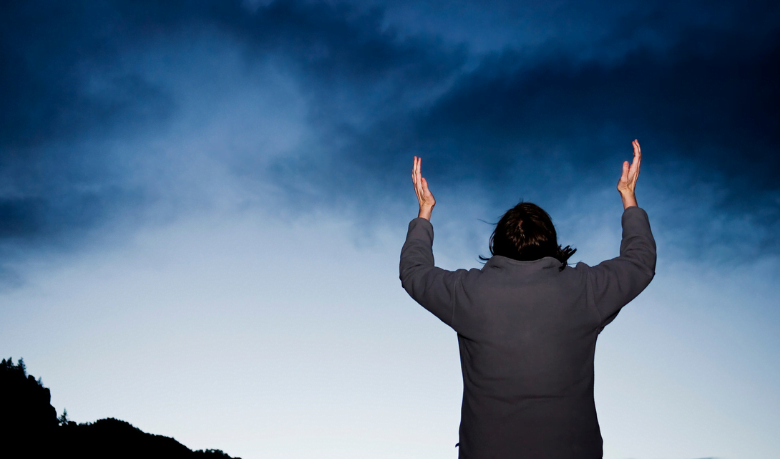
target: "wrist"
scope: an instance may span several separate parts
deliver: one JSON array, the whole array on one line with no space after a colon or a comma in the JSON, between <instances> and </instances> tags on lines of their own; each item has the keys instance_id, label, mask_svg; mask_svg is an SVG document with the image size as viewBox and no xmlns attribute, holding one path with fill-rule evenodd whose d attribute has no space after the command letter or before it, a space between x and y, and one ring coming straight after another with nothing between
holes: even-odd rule
<instances>
[{"instance_id":1,"label":"wrist","mask_svg":"<svg viewBox=\"0 0 780 459\"><path fill-rule=\"evenodd\" d=\"M638 207L635 194L631 192L630 193L626 192L628 193L621 193L621 197L623 204L624 209L634 206Z\"/></svg>"},{"instance_id":2,"label":"wrist","mask_svg":"<svg viewBox=\"0 0 780 459\"><path fill-rule=\"evenodd\" d=\"M433 207L431 206L420 206L420 208L418 214L418 218L423 218L427 220L430 220L432 213Z\"/></svg>"}]
</instances>

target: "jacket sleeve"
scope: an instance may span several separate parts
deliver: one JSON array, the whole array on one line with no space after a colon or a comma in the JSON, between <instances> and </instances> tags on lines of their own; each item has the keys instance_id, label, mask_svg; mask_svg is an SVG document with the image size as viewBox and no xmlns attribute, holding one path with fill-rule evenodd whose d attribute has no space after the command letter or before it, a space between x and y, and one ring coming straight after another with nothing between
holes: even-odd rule
<instances>
[{"instance_id":1,"label":"jacket sleeve","mask_svg":"<svg viewBox=\"0 0 780 459\"><path fill-rule=\"evenodd\" d=\"M638 207L632 206L625 210L622 217L622 225L623 231L619 257L605 261L588 270L588 282L592 300L600 315L602 329L616 317L622 307L639 295L649 284L654 277L656 262L656 245L651 231L647 214L644 210Z\"/></svg>"},{"instance_id":2,"label":"jacket sleeve","mask_svg":"<svg viewBox=\"0 0 780 459\"><path fill-rule=\"evenodd\" d=\"M454 304L454 299L453 295L459 271L455 272L444 270L434 266L434 258L432 250L433 236L433 227L427 219L417 218L410 222L406 240L401 251L400 266L400 279L403 287L412 298L449 326L453 326Z\"/></svg>"}]
</instances>

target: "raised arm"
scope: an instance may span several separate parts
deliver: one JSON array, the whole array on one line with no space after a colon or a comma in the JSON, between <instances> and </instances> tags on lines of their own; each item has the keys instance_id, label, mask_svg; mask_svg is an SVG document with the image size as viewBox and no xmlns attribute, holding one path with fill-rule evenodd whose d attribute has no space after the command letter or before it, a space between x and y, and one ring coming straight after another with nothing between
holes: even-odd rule
<instances>
[{"instance_id":1,"label":"raised arm","mask_svg":"<svg viewBox=\"0 0 780 459\"><path fill-rule=\"evenodd\" d=\"M463 273L444 270L435 266L432 249L433 239L433 228L430 222L431 212L436 202L428 187L427 182L421 175L421 159L415 156L412 177L420 208L418 216L410 222L406 240L401 251L400 266L400 278L403 287L412 298L448 325L452 326L453 316L453 293L458 277Z\"/></svg>"},{"instance_id":2,"label":"raised arm","mask_svg":"<svg viewBox=\"0 0 780 459\"><path fill-rule=\"evenodd\" d=\"M619 257L605 261L589 269L588 274L590 297L598 311L601 318L601 327L605 326L613 320L623 306L629 303L647 287L655 275L656 257L656 245L651 231L647 213L642 209L636 206L631 206L624 210L622 221L623 230Z\"/></svg>"},{"instance_id":3,"label":"raised arm","mask_svg":"<svg viewBox=\"0 0 780 459\"><path fill-rule=\"evenodd\" d=\"M399 271L402 286L412 298L448 325L453 326L453 293L461 273L449 271L436 267L432 250L433 234L433 228L430 222L422 217L417 217L410 222L406 240L401 251Z\"/></svg>"},{"instance_id":4,"label":"raised arm","mask_svg":"<svg viewBox=\"0 0 780 459\"><path fill-rule=\"evenodd\" d=\"M588 274L591 298L601 317L601 327L605 326L614 319L622 307L632 300L647 287L655 274L656 258L656 245L651 230L647 213L636 205L635 189L640 168L641 152L638 140L633 140L634 158L630 168L627 161L623 163L623 172L617 186L622 198L624 209L622 220L623 230L619 257L605 261L589 269Z\"/></svg>"}]
</instances>

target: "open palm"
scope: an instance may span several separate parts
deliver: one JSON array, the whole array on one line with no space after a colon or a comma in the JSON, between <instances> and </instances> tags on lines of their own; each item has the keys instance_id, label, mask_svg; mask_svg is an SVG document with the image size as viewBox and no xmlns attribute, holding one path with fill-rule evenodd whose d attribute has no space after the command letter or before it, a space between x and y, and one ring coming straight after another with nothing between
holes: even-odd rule
<instances>
[{"instance_id":1,"label":"open palm","mask_svg":"<svg viewBox=\"0 0 780 459\"><path fill-rule=\"evenodd\" d=\"M638 140L635 139L632 143L634 150L634 155L631 165L628 161L624 161L622 173L617 185L617 189L621 195L624 203L624 207L636 206L635 189L640 170L641 158L641 149Z\"/></svg>"},{"instance_id":2,"label":"open palm","mask_svg":"<svg viewBox=\"0 0 780 459\"><path fill-rule=\"evenodd\" d=\"M415 156L413 165L412 178L420 209L418 217L430 220L432 210L435 205L435 199L428 187L427 181L421 174L421 159Z\"/></svg>"}]
</instances>

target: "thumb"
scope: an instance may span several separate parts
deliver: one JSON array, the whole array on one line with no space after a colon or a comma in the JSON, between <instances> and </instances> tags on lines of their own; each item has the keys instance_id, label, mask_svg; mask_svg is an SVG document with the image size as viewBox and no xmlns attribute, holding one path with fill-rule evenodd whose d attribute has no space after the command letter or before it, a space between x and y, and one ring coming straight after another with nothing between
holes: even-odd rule
<instances>
[{"instance_id":1,"label":"thumb","mask_svg":"<svg viewBox=\"0 0 780 459\"><path fill-rule=\"evenodd\" d=\"M624 161L623 164L621 181L627 181L628 179L629 166L629 162L628 161Z\"/></svg>"}]
</instances>

